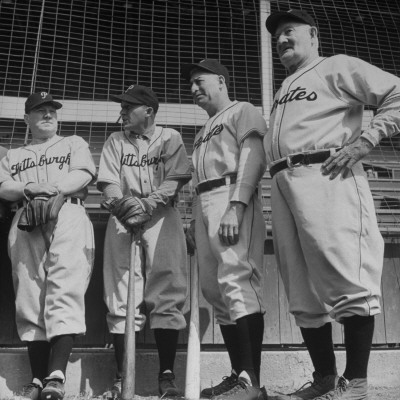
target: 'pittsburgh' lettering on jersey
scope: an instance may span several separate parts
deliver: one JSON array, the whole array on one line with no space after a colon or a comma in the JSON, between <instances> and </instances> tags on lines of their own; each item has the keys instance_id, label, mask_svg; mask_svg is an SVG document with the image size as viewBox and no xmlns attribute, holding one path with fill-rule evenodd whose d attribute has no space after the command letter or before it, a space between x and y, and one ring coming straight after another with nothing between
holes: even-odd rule
<instances>
[{"instance_id":1,"label":"'pittsburgh' lettering on jersey","mask_svg":"<svg viewBox=\"0 0 400 400\"><path fill-rule=\"evenodd\" d=\"M140 161L137 158L136 154L130 153L128 154L122 154L121 161L121 165L133 166L138 167L142 167L146 166L155 165L158 167L158 165L162 160L161 154L159 157L157 157L147 158L147 154L143 155Z\"/></svg>"},{"instance_id":2,"label":"'pittsburgh' lettering on jersey","mask_svg":"<svg viewBox=\"0 0 400 400\"><path fill-rule=\"evenodd\" d=\"M46 158L45 154L41 156L38 163L30 157L23 159L21 162L11 165L11 176L14 176L21 172L31 168L35 168L37 166L49 165L54 163L59 164L58 167L61 171L64 165L69 165L70 161L71 153L69 153L65 156L55 156Z\"/></svg>"},{"instance_id":3,"label":"'pittsburgh' lettering on jersey","mask_svg":"<svg viewBox=\"0 0 400 400\"><path fill-rule=\"evenodd\" d=\"M297 87L297 88L290 91L280 98L275 100L273 106L271 110L271 114L276 109L278 105L286 104L287 102L305 100L310 101L314 101L316 100L318 96L317 95L314 91L308 94L305 88Z\"/></svg>"},{"instance_id":4,"label":"'pittsburgh' lettering on jersey","mask_svg":"<svg viewBox=\"0 0 400 400\"><path fill-rule=\"evenodd\" d=\"M209 141L213 136L218 135L222 132L223 128L223 124L219 124L212 128L209 133L207 133L204 137L200 137L194 144L194 149L196 149L201 146L201 144Z\"/></svg>"}]
</instances>

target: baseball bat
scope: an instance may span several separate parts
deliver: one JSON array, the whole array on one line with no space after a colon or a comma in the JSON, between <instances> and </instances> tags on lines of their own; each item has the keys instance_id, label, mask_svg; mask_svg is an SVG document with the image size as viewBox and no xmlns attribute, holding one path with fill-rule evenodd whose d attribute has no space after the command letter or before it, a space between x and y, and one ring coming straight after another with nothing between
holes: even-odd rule
<instances>
[{"instance_id":1,"label":"baseball bat","mask_svg":"<svg viewBox=\"0 0 400 400\"><path fill-rule=\"evenodd\" d=\"M130 255L129 268L128 291L126 314L126 319L124 343L124 353L122 377L122 391L121 396L122 400L130 400L134 399L135 389L135 349L136 345L135 340L135 271L136 246L138 239L133 232L131 235Z\"/></svg>"},{"instance_id":2,"label":"baseball bat","mask_svg":"<svg viewBox=\"0 0 400 400\"><path fill-rule=\"evenodd\" d=\"M187 355L186 371L185 392L185 399L190 400L199 399L200 391L200 356L201 350L200 346L199 315L199 277L197 257L197 253L195 251L192 263L191 264L190 287L191 292L190 295L190 311L191 309Z\"/></svg>"}]
</instances>

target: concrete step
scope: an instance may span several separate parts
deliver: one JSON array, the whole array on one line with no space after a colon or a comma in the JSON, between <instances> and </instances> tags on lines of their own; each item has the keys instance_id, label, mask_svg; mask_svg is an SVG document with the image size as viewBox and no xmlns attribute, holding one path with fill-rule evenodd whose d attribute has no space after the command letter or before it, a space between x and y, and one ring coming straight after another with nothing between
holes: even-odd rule
<instances>
[{"instance_id":1,"label":"concrete step","mask_svg":"<svg viewBox=\"0 0 400 400\"><path fill-rule=\"evenodd\" d=\"M102 395L111 385L115 372L114 354L112 349L74 349L71 356L67 372L66 395L73 396L81 395L87 398ZM261 383L265 385L268 391L268 385L276 388L299 387L311 378L312 368L308 353L303 349L285 350L264 350L262 356ZM31 377L26 349L4 349L0 350L0 399L10 398L21 389L22 385L29 382ZM400 348L383 350L372 349L369 367L369 385L393 388L399 388L400 394ZM157 395L158 356L156 350L138 350L136 358L136 394L143 396ZM218 384L223 376L230 374L228 354L224 351L202 351L201 356L201 388ZM184 390L186 351L178 351L175 366L175 372L178 386ZM344 371L345 361L345 350L337 350L336 355L339 374Z\"/></svg>"}]
</instances>

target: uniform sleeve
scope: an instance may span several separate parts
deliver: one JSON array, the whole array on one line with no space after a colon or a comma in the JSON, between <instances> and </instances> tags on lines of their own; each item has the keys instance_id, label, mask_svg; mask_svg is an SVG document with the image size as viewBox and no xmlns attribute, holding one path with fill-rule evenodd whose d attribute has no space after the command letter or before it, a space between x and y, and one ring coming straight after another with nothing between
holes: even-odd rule
<instances>
[{"instance_id":1,"label":"uniform sleeve","mask_svg":"<svg viewBox=\"0 0 400 400\"><path fill-rule=\"evenodd\" d=\"M252 104L245 102L239 103L241 107L239 112L238 112L233 115L233 122L235 129L237 140L239 144L243 142L249 135L254 134L262 137L266 134L267 130L266 122L260 113Z\"/></svg>"},{"instance_id":2,"label":"uniform sleeve","mask_svg":"<svg viewBox=\"0 0 400 400\"><path fill-rule=\"evenodd\" d=\"M367 129L363 132L362 136L375 146L385 137L390 137L400 132L400 78L382 70L360 59L347 56L341 55L332 57L332 62L327 65L329 72L325 78L320 75L321 79L327 79L329 85L335 94L345 102L351 105L367 105L377 107L377 113L372 119ZM320 73L319 69L316 70Z\"/></svg>"},{"instance_id":3,"label":"uniform sleeve","mask_svg":"<svg viewBox=\"0 0 400 400\"><path fill-rule=\"evenodd\" d=\"M235 188L230 201L239 201L247 205L256 189L260 180L265 172L266 166L266 159L261 136L255 135L250 135L242 143L241 147L237 177Z\"/></svg>"},{"instance_id":4,"label":"uniform sleeve","mask_svg":"<svg viewBox=\"0 0 400 400\"><path fill-rule=\"evenodd\" d=\"M72 143L71 150L70 171L77 170L84 170L88 172L94 179L96 175L96 167L87 142L78 136L71 137Z\"/></svg>"},{"instance_id":5,"label":"uniform sleeve","mask_svg":"<svg viewBox=\"0 0 400 400\"><path fill-rule=\"evenodd\" d=\"M7 154L7 150L8 151L5 147L1 146L0 147L0 160L4 158Z\"/></svg>"},{"instance_id":6,"label":"uniform sleeve","mask_svg":"<svg viewBox=\"0 0 400 400\"><path fill-rule=\"evenodd\" d=\"M181 136L178 131L171 130L171 136L167 144L166 154L164 159L165 167L165 180L181 180L185 183L191 179L191 167L184 144L182 140Z\"/></svg>"},{"instance_id":7,"label":"uniform sleeve","mask_svg":"<svg viewBox=\"0 0 400 400\"><path fill-rule=\"evenodd\" d=\"M115 134L112 134L108 139L104 145L102 151L100 160L98 176L97 183L97 187L100 191L104 183L110 183L120 185L120 171L121 163L120 158L121 156L117 138Z\"/></svg>"},{"instance_id":8,"label":"uniform sleeve","mask_svg":"<svg viewBox=\"0 0 400 400\"><path fill-rule=\"evenodd\" d=\"M239 143L240 149L239 163L238 168L236 185L230 201L239 201L247 205L257 187L259 182L265 171L266 167L266 159L263 144L263 138L267 131L267 126L265 120L256 108L249 103L245 103L245 107L243 108L236 121L237 137Z\"/></svg>"},{"instance_id":9,"label":"uniform sleeve","mask_svg":"<svg viewBox=\"0 0 400 400\"><path fill-rule=\"evenodd\" d=\"M191 166L181 136L177 131L171 130L171 135L169 139L166 143L167 146L164 158L165 168L165 176L164 180L157 189L148 196L148 199L152 200L153 206L158 205L164 206L175 197L181 189L191 178Z\"/></svg>"},{"instance_id":10,"label":"uniform sleeve","mask_svg":"<svg viewBox=\"0 0 400 400\"><path fill-rule=\"evenodd\" d=\"M0 162L0 184L8 180L13 180L9 166L9 153L7 153L6 156L3 157Z\"/></svg>"}]
</instances>

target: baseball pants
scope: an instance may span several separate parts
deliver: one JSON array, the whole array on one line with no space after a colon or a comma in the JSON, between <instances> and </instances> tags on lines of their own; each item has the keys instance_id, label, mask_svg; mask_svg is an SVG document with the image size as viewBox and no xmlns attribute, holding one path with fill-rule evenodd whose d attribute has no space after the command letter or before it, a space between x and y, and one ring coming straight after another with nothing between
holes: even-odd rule
<instances>
[{"instance_id":1,"label":"baseball pants","mask_svg":"<svg viewBox=\"0 0 400 400\"><path fill-rule=\"evenodd\" d=\"M230 246L226 246L221 243L218 233L220 222L229 204L231 193L234 189L234 185L223 186L201 194L197 197L196 212L195 235L199 266L199 275L202 292L207 301L214 306L217 324L228 325L233 324L237 319L255 313L264 313L261 284L262 279L265 232L265 228L261 205L257 196L254 194L245 210L243 220L239 230L239 240L237 244Z\"/></svg>"},{"instance_id":2,"label":"baseball pants","mask_svg":"<svg viewBox=\"0 0 400 400\"><path fill-rule=\"evenodd\" d=\"M177 210L171 206L155 209L151 220L145 224L140 239L140 244L136 248L135 271L135 304L137 309L136 316L136 331L140 330L143 325L139 316L145 306L149 316L151 329L185 329L186 323L182 310L188 293L187 280L187 253L184 232L180 216ZM111 333L123 334L125 330L125 326L131 235L119 222L115 217L110 217L107 227L104 251L104 281L105 301L109 311L107 317L108 326Z\"/></svg>"},{"instance_id":3,"label":"baseball pants","mask_svg":"<svg viewBox=\"0 0 400 400\"><path fill-rule=\"evenodd\" d=\"M332 180L320 173L321 164L299 167L292 170L286 169L275 175L272 184L272 219L275 253L289 302L289 308L299 326L306 328L320 327L332 318L340 322L343 318L355 315L370 316L380 313L380 286L383 263L384 243L377 224L374 205L369 186L361 162L355 166L347 177L339 176Z\"/></svg>"},{"instance_id":4,"label":"baseball pants","mask_svg":"<svg viewBox=\"0 0 400 400\"><path fill-rule=\"evenodd\" d=\"M46 224L35 228L31 233L18 229L17 225L22 208L17 211L12 223L9 235L9 253L12 264L13 281L16 298L16 322L19 335L22 341L48 341L56 336L68 334L84 334L86 330L84 296L90 280L94 259L94 245L93 226L83 206L69 203L65 203L60 210L57 221Z\"/></svg>"}]
</instances>

